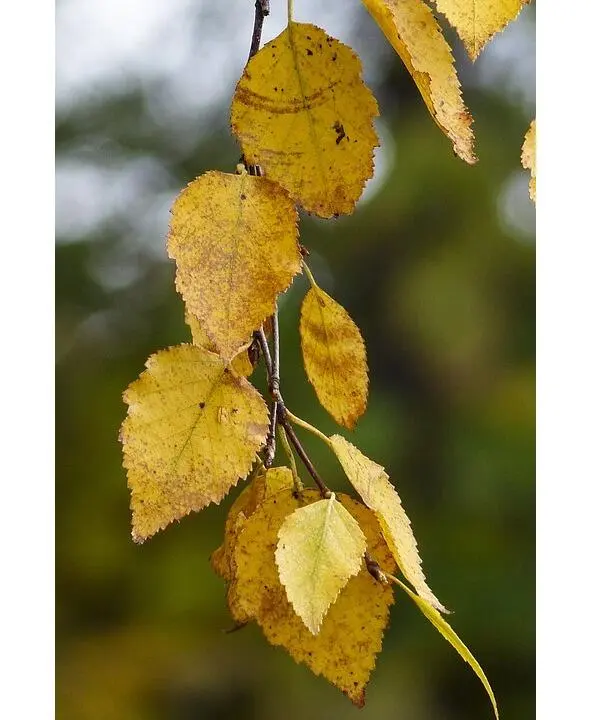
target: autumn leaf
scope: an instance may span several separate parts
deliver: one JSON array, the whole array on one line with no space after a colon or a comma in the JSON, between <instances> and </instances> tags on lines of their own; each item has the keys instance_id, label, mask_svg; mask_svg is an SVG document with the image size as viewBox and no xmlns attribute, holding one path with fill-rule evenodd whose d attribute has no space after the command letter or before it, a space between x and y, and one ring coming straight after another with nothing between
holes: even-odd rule
<instances>
[{"instance_id":1,"label":"autumn leaf","mask_svg":"<svg viewBox=\"0 0 591 720\"><path fill-rule=\"evenodd\" d=\"M210 562L215 573L227 582L231 581L233 577L232 558L237 537L243 525L245 520L252 512L255 508L253 501L253 495L252 491L253 481L244 488L229 510L225 523L224 538L222 545L213 552L210 558Z\"/></svg>"},{"instance_id":2,"label":"autumn leaf","mask_svg":"<svg viewBox=\"0 0 591 720\"><path fill-rule=\"evenodd\" d=\"M236 89L231 108L232 130L240 141L247 163L261 165L266 176L280 183L305 210L325 218L352 212L366 182L373 174L373 150L379 144L372 122L378 114L377 102L361 78L361 63L351 49L313 25L289 22L285 31L265 46L250 60Z\"/></svg>"},{"instance_id":3,"label":"autumn leaf","mask_svg":"<svg viewBox=\"0 0 591 720\"><path fill-rule=\"evenodd\" d=\"M185 316L185 320L191 331L192 340L193 344L220 355L219 349L209 338L196 317L187 312ZM247 349L237 354L231 362L231 367L236 374L245 377L249 377L252 373L254 369L249 357Z\"/></svg>"},{"instance_id":4,"label":"autumn leaf","mask_svg":"<svg viewBox=\"0 0 591 720\"><path fill-rule=\"evenodd\" d=\"M257 391L243 378L234 376L217 355L196 346L182 345L156 353L147 360L145 372L125 390L124 399L129 407L120 434L131 497L133 539L141 542L176 519L213 503L218 503L237 482L248 473L257 452L265 443L268 425L268 414L266 404Z\"/></svg>"},{"instance_id":5,"label":"autumn leaf","mask_svg":"<svg viewBox=\"0 0 591 720\"><path fill-rule=\"evenodd\" d=\"M531 200L536 202L536 120L534 119L527 130L522 148L521 160L523 168L531 170L531 178L529 184L529 192Z\"/></svg>"},{"instance_id":6,"label":"autumn leaf","mask_svg":"<svg viewBox=\"0 0 591 720\"><path fill-rule=\"evenodd\" d=\"M232 562L236 540L244 522L264 501L282 490L293 488L293 479L290 469L285 467L277 467L266 470L262 467L253 479L240 494L231 507L226 520L223 544L213 552L210 561L215 572L229 583L233 579L234 573Z\"/></svg>"},{"instance_id":7,"label":"autumn leaf","mask_svg":"<svg viewBox=\"0 0 591 720\"><path fill-rule=\"evenodd\" d=\"M366 505L375 512L387 543L403 574L413 585L421 597L435 608L444 612L448 612L428 587L422 568L422 563L409 519L402 506L400 498L383 467L366 457L353 445L339 435L330 436L331 445L348 478Z\"/></svg>"},{"instance_id":8,"label":"autumn leaf","mask_svg":"<svg viewBox=\"0 0 591 720\"><path fill-rule=\"evenodd\" d=\"M516 18L522 8L530 0L430 0L435 2L438 10L445 15L451 25L455 27L472 61L476 59L482 49L495 34L503 29L511 21Z\"/></svg>"},{"instance_id":9,"label":"autumn leaf","mask_svg":"<svg viewBox=\"0 0 591 720\"><path fill-rule=\"evenodd\" d=\"M365 537L357 522L332 493L330 498L321 500L296 510L286 518L278 533L278 544L275 556L281 581L285 588L289 601L308 629L314 634L318 634L324 617L350 578L360 571L366 547Z\"/></svg>"},{"instance_id":10,"label":"autumn leaf","mask_svg":"<svg viewBox=\"0 0 591 720\"><path fill-rule=\"evenodd\" d=\"M305 370L321 404L340 424L350 429L365 411L367 405L368 377L365 346L359 330L344 308L314 283L304 298L301 310L300 331L303 357Z\"/></svg>"},{"instance_id":11,"label":"autumn leaf","mask_svg":"<svg viewBox=\"0 0 591 720\"><path fill-rule=\"evenodd\" d=\"M451 50L444 37L429 7L420 0L363 0L364 4L411 74L433 119L452 143L456 154L468 163L472 164L477 161L473 149L472 117L464 104Z\"/></svg>"},{"instance_id":12,"label":"autumn leaf","mask_svg":"<svg viewBox=\"0 0 591 720\"><path fill-rule=\"evenodd\" d=\"M498 710L495 697L489 682L482 668L473 655L454 630L441 616L438 611L434 608L425 600L413 592L402 582L397 578L393 579L407 594L413 601L425 616L458 653L470 666L481 681L489 696L494 711L495 717L499 720Z\"/></svg>"},{"instance_id":13,"label":"autumn leaf","mask_svg":"<svg viewBox=\"0 0 591 720\"><path fill-rule=\"evenodd\" d=\"M354 703L360 706L364 704L365 688L381 647L383 633L388 623L390 605L393 601L392 589L377 582L364 568L349 581L327 613L318 634L312 634L295 612L280 580L275 560L278 533L286 518L297 510L321 499L319 491L307 489L299 499L286 490L276 494L256 510L245 522L235 547L236 578L228 594L233 616L237 605L240 619L255 619L271 644L283 646L296 661L305 663L317 674L325 677L349 696ZM368 550L386 571L394 572L395 563L381 535L376 519L369 510L347 496L339 495L339 499L361 527L366 538Z\"/></svg>"},{"instance_id":14,"label":"autumn leaf","mask_svg":"<svg viewBox=\"0 0 591 720\"><path fill-rule=\"evenodd\" d=\"M176 285L185 302L189 314L194 315L225 361L229 361L248 341L252 333L274 310L277 295L288 288L295 274L300 271L301 259L297 242L297 213L285 190L269 180L244 173L235 175L212 171L200 176L182 192L173 204L168 243L168 253L177 263Z\"/></svg>"}]
</instances>

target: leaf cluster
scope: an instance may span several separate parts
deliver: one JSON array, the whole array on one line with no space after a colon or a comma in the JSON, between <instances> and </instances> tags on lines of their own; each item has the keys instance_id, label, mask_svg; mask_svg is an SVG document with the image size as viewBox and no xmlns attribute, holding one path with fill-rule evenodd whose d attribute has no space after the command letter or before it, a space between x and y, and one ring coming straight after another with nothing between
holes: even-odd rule
<instances>
[{"instance_id":1,"label":"leaf cluster","mask_svg":"<svg viewBox=\"0 0 591 720\"><path fill-rule=\"evenodd\" d=\"M301 305L300 331L303 366L321 404L339 424L351 430L367 407L369 381L365 346L360 330L344 308L319 287L304 260L306 252L299 241L298 208L324 219L353 212L367 180L372 176L377 102L361 78L361 65L354 51L316 26L294 22L290 12L287 28L250 59L237 86L231 106L231 127L242 148L242 161L234 174L212 170L190 182L173 203L167 249L176 266L176 286L184 301L193 343L164 349L148 359L145 370L123 395L129 409L120 434L131 497L133 539L140 543L183 516L220 502L242 478L248 481L228 514L223 544L212 555L212 567L226 582L229 609L238 626L255 620L269 641L328 679L360 706L387 625L395 585L402 587L428 619L472 667L485 686L496 714L495 698L479 664L440 614L448 611L429 588L408 516L385 470L339 434L328 437L288 411L280 391L277 301L300 271L305 273L311 285ZM463 99L450 48L431 9L421 0L362 0L410 72L431 116L453 145L454 152L470 165L476 161L471 117ZM437 6L458 32L473 60L487 41L520 11L522 1L437 0ZM334 453L358 498L332 493L317 472L295 432L294 423L320 436ZM522 163L532 171L535 197L535 121L524 142ZM267 402L248 379L260 357L267 368ZM284 444L291 467L272 467L277 439ZM299 456L316 486L307 488L299 475L295 454ZM257 0L257 19L262 22L262 4Z\"/></svg>"}]
</instances>

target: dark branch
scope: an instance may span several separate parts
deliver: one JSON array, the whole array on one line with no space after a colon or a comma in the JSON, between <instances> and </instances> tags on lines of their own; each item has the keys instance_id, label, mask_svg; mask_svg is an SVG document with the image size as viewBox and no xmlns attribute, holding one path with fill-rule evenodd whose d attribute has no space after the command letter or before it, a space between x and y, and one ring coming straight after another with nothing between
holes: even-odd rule
<instances>
[{"instance_id":1,"label":"dark branch","mask_svg":"<svg viewBox=\"0 0 591 720\"><path fill-rule=\"evenodd\" d=\"M272 370L270 382L270 389L272 397L277 401L280 400L280 354L279 331L278 310L276 305L276 309L272 317L273 351Z\"/></svg>"},{"instance_id":2,"label":"dark branch","mask_svg":"<svg viewBox=\"0 0 591 720\"><path fill-rule=\"evenodd\" d=\"M258 52L260 45L264 18L268 15L270 10L269 8L270 0L255 0L255 13L251 44L248 59L249 60Z\"/></svg>"},{"instance_id":3,"label":"dark branch","mask_svg":"<svg viewBox=\"0 0 591 720\"><path fill-rule=\"evenodd\" d=\"M273 363L267 339L263 327L261 329L254 332L254 339L258 342L265 364L267 372L267 377L269 388L271 383L271 379L273 374Z\"/></svg>"},{"instance_id":4,"label":"dark branch","mask_svg":"<svg viewBox=\"0 0 591 720\"><path fill-rule=\"evenodd\" d=\"M332 493L323 481L312 463L294 431L286 416L284 404L282 402L278 404L278 421L284 428L288 438L294 449L300 457L308 472L318 487L323 496L326 498L330 497Z\"/></svg>"},{"instance_id":5,"label":"dark branch","mask_svg":"<svg viewBox=\"0 0 591 720\"><path fill-rule=\"evenodd\" d=\"M273 400L272 413L276 408L276 422L283 426L291 444L324 497L329 497L332 493L323 481L303 447L288 419L285 405L280 390L279 361L279 336L278 311L273 314L272 321L273 342L274 346L272 357L263 326L260 330L255 331L254 336L258 343L266 366L267 374L268 388ZM270 434L274 432L273 415ZM267 449L269 444L267 441Z\"/></svg>"}]
</instances>

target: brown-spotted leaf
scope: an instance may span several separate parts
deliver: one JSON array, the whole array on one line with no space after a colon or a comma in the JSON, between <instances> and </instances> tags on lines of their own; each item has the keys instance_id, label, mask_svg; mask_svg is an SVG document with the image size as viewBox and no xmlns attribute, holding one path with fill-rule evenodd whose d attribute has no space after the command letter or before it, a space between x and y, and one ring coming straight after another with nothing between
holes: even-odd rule
<instances>
[{"instance_id":1,"label":"brown-spotted leaf","mask_svg":"<svg viewBox=\"0 0 591 720\"><path fill-rule=\"evenodd\" d=\"M421 0L363 0L364 4L411 74L433 119L453 144L454 152L469 164L476 163L473 147L472 118L464 103L452 53L430 8Z\"/></svg>"},{"instance_id":2,"label":"brown-spotted leaf","mask_svg":"<svg viewBox=\"0 0 591 720\"><path fill-rule=\"evenodd\" d=\"M372 120L378 115L377 103L361 78L361 63L351 49L313 25L289 22L286 30L266 45L250 60L236 89L231 110L232 130L240 141L247 163L261 165L266 176L280 183L305 210L325 218L352 212L366 182L373 174L373 150L379 144Z\"/></svg>"},{"instance_id":3,"label":"brown-spotted leaf","mask_svg":"<svg viewBox=\"0 0 591 720\"><path fill-rule=\"evenodd\" d=\"M365 346L360 331L345 309L317 286L313 285L306 295L301 308L300 331L302 350L305 370L320 402L338 423L350 429L354 427L356 421L366 411L368 387L368 376Z\"/></svg>"},{"instance_id":4,"label":"brown-spotted leaf","mask_svg":"<svg viewBox=\"0 0 591 720\"><path fill-rule=\"evenodd\" d=\"M248 341L252 333L274 311L277 295L288 288L301 266L301 258L297 242L297 212L284 189L267 179L246 174L228 174L212 170L193 181L178 197L173 205L168 240L168 253L177 262L176 285L185 302L188 313L195 317L224 360L229 361Z\"/></svg>"},{"instance_id":5,"label":"brown-spotted leaf","mask_svg":"<svg viewBox=\"0 0 591 720\"><path fill-rule=\"evenodd\" d=\"M339 435L333 435L330 439L331 445L349 480L366 505L376 513L385 539L403 574L413 585L420 596L438 610L448 612L435 596L427 584L416 542L409 519L402 505L400 498L383 467L366 457L352 444Z\"/></svg>"},{"instance_id":6,"label":"brown-spotted leaf","mask_svg":"<svg viewBox=\"0 0 591 720\"><path fill-rule=\"evenodd\" d=\"M158 352L148 359L145 372L125 390L124 399L129 407L120 434L131 493L132 533L134 540L141 542L173 521L213 503L218 503L237 482L248 473L258 450L264 445L268 428L268 414L265 402L256 390L243 378L234 376L218 356L204 349L190 345L182 345Z\"/></svg>"},{"instance_id":7,"label":"brown-spotted leaf","mask_svg":"<svg viewBox=\"0 0 591 720\"><path fill-rule=\"evenodd\" d=\"M317 490L305 490L301 498L295 498L290 491L284 490L266 501L244 523L235 548L236 578L231 587L228 597L232 613L237 620L255 619L271 644L283 646L296 661L305 663L315 673L323 676L339 688L357 705L364 705L365 688L381 647L383 633L388 623L390 606L393 601L392 588L377 583L364 566L357 575L351 578L327 613L318 634L312 634L295 612L280 581L275 559L279 530L288 516L298 509L319 501L321 497ZM368 550L386 572L395 572L395 563L382 537L374 515L365 507L345 495L338 495L344 506L356 520L365 534Z\"/></svg>"}]
</instances>

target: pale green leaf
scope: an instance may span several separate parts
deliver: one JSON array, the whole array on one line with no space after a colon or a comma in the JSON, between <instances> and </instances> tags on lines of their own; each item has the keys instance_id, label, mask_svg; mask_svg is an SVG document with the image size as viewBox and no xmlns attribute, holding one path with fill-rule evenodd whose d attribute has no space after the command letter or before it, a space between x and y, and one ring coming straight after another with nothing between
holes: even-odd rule
<instances>
[{"instance_id":1,"label":"pale green leaf","mask_svg":"<svg viewBox=\"0 0 591 720\"><path fill-rule=\"evenodd\" d=\"M286 589L288 599L311 633L317 634L328 609L334 602L350 578L359 572L366 548L365 537L357 522L333 494L330 498L321 500L296 510L286 518L278 533L278 544L275 556L281 581Z\"/></svg>"},{"instance_id":2,"label":"pale green leaf","mask_svg":"<svg viewBox=\"0 0 591 720\"><path fill-rule=\"evenodd\" d=\"M431 606L427 601L417 595L400 580L394 577L393 579L409 596L415 603L424 615L452 646L458 653L470 666L481 681L489 696L494 712L496 718L499 719L498 709L495 697L489 682L481 666L464 643L453 629L439 613L436 609Z\"/></svg>"}]
</instances>

